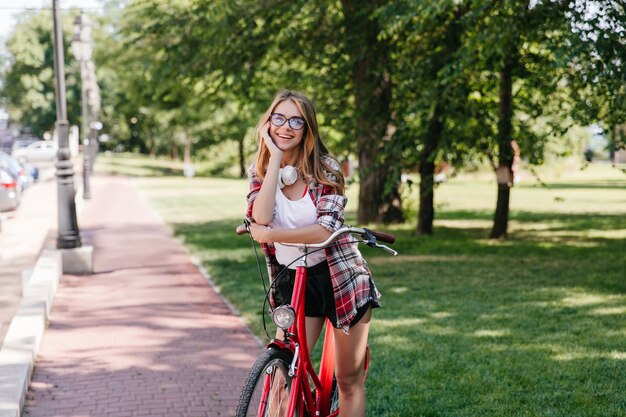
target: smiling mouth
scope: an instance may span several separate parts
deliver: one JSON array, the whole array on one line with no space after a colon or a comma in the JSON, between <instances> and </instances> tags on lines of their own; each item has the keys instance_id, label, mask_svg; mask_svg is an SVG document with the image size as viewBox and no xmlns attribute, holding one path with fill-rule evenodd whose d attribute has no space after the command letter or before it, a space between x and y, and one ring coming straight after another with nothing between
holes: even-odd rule
<instances>
[{"instance_id":1,"label":"smiling mouth","mask_svg":"<svg viewBox=\"0 0 626 417\"><path fill-rule=\"evenodd\" d=\"M284 135L280 134L277 134L277 136L283 139L289 139L287 140L293 139L293 136Z\"/></svg>"}]
</instances>

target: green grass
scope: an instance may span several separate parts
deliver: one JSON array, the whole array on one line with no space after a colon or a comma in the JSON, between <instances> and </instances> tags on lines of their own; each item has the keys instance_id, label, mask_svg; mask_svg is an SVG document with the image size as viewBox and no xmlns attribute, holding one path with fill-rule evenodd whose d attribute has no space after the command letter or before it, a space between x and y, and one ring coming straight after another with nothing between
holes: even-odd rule
<instances>
[{"instance_id":1,"label":"green grass","mask_svg":"<svg viewBox=\"0 0 626 417\"><path fill-rule=\"evenodd\" d=\"M368 416L512 416L614 417L626 415L626 222L626 176L610 167L592 165L583 171L559 172L557 176L543 175L546 187L536 185L529 176L512 190L510 233L508 241L487 240L495 204L496 185L490 175L461 175L436 189L437 220L434 237L414 237L414 223L386 228L397 235L398 258L367 248L362 250L372 268L385 307L375 311L371 334L372 362L368 382ZM255 332L261 336L262 291L249 238L232 233L245 211L246 181L203 178L190 179L167 177L136 177L136 183L173 228L174 232L204 264L225 297L240 310ZM144 172L156 170L149 159L128 158L111 161L124 167L131 160Z\"/></svg>"}]
</instances>

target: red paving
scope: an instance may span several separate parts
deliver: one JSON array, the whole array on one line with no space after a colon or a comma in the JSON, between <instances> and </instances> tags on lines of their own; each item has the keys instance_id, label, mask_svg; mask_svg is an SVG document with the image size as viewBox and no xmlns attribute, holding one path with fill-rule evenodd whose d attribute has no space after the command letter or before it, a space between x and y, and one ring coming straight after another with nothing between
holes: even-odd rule
<instances>
[{"instance_id":1,"label":"red paving","mask_svg":"<svg viewBox=\"0 0 626 417\"><path fill-rule=\"evenodd\" d=\"M82 240L94 247L94 276L63 276L53 307L50 324L45 334L30 387L23 416L34 417L158 416L173 417L232 416L234 412L241 387L248 371L262 347L207 283L179 244L172 238L164 224L133 187L128 179L96 176L93 180L93 199L86 209L80 225Z\"/></svg>"}]
</instances>

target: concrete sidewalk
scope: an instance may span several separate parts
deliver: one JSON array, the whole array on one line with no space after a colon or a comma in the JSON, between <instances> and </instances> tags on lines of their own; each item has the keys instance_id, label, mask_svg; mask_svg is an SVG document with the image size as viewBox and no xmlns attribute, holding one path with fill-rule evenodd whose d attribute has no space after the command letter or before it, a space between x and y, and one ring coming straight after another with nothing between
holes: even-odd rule
<instances>
[{"instance_id":1,"label":"concrete sidewalk","mask_svg":"<svg viewBox=\"0 0 626 417\"><path fill-rule=\"evenodd\" d=\"M56 182L52 180L38 182L23 193L21 205L15 212L1 214L6 216L0 236L0 347L10 323L18 308L22 297L22 272L33 268L48 234L57 227L57 211Z\"/></svg>"},{"instance_id":2,"label":"concrete sidewalk","mask_svg":"<svg viewBox=\"0 0 626 417\"><path fill-rule=\"evenodd\" d=\"M49 324L39 352L23 415L31 417L165 416L230 416L234 414L240 390L248 371L262 347L239 318L235 316L207 282L180 245L174 240L160 218L126 178L95 176L92 180L92 201L86 206L80 224L82 241L94 247L94 276L63 276L56 295Z\"/></svg>"}]
</instances>

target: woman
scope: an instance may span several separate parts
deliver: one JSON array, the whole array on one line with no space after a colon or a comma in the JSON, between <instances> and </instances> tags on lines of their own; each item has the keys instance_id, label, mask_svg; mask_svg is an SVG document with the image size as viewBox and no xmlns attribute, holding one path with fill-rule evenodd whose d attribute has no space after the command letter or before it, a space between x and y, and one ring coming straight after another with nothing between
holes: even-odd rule
<instances>
[{"instance_id":1,"label":"woman","mask_svg":"<svg viewBox=\"0 0 626 417\"><path fill-rule=\"evenodd\" d=\"M295 266L289 264L301 254L295 248L277 243L320 243L343 226L346 200L344 193L344 179L338 162L330 156L320 137L314 107L310 100L300 93L285 90L278 94L257 125L255 136L259 144L255 166L250 169L250 192L248 196L248 216L252 222L250 230L254 239L263 245L271 281L285 265L289 268L289 280L279 280L273 301L290 302ZM379 294L372 280L370 272L356 246L349 242L349 236L345 235L337 240L341 244L307 256L306 321L308 347L312 350L327 317L335 327L336 377L338 381L341 416L365 416L365 376L363 370L372 308L379 307ZM282 175L283 171L292 171L291 179Z\"/></svg>"}]
</instances>

